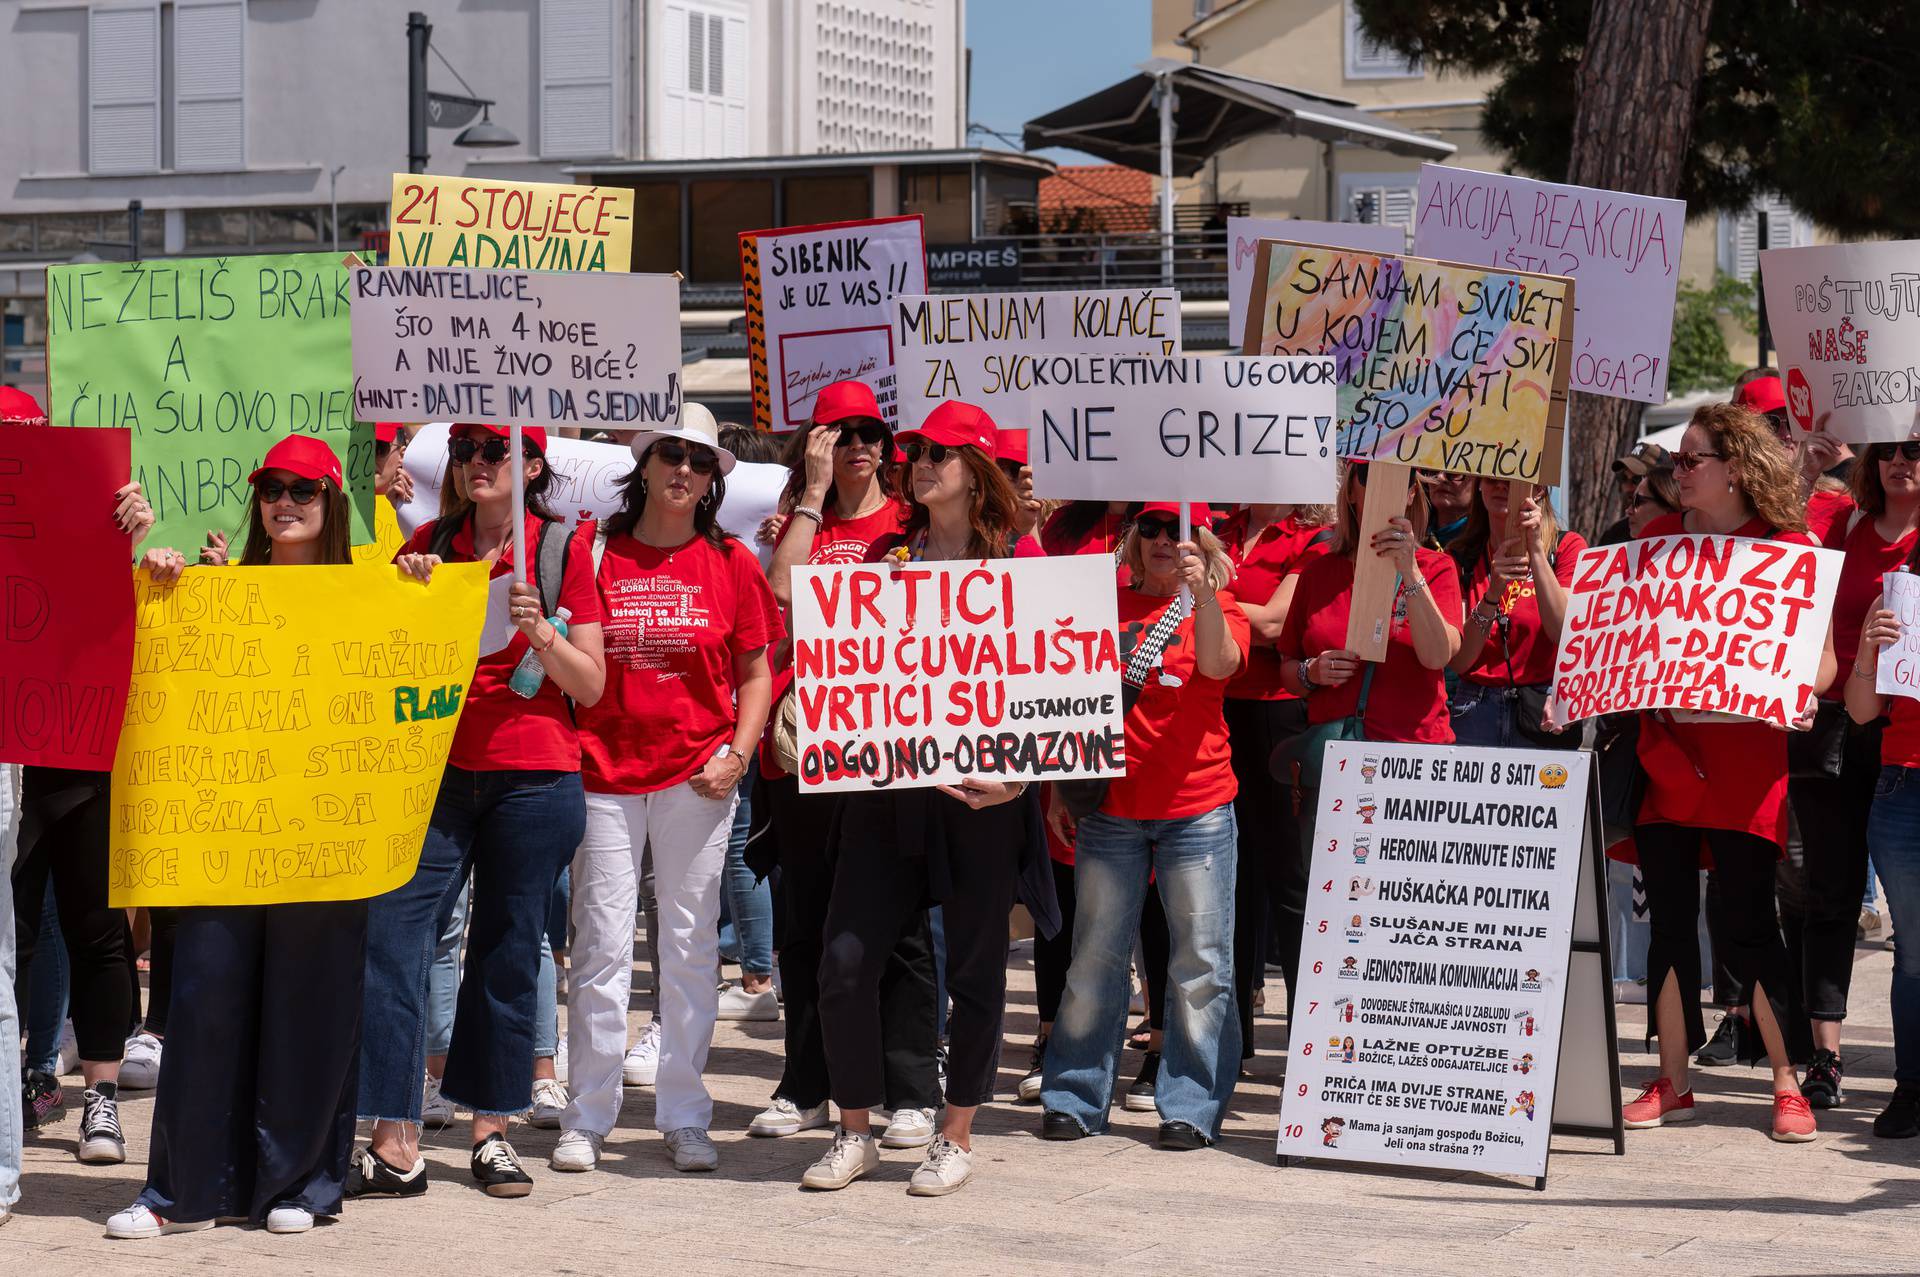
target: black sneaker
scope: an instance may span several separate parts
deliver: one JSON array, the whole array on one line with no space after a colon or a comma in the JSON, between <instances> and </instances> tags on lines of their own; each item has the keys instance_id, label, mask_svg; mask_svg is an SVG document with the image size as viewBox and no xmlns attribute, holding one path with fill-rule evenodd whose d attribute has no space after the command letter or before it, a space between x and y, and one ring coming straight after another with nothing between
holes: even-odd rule
<instances>
[{"instance_id":1,"label":"black sneaker","mask_svg":"<svg viewBox=\"0 0 1920 1277\"><path fill-rule=\"evenodd\" d=\"M495 1132L473 1148L470 1164L472 1174L490 1196L508 1198L525 1197L531 1193L533 1181L523 1168L515 1152L502 1134Z\"/></svg>"},{"instance_id":2,"label":"black sneaker","mask_svg":"<svg viewBox=\"0 0 1920 1277\"><path fill-rule=\"evenodd\" d=\"M1122 1107L1129 1112L1155 1112L1155 1095L1161 1056L1159 1052L1149 1051L1145 1056L1139 1075L1126 1091Z\"/></svg>"},{"instance_id":3,"label":"black sneaker","mask_svg":"<svg viewBox=\"0 0 1920 1277\"><path fill-rule=\"evenodd\" d=\"M30 1130L61 1120L65 1114L63 1089L57 1078L43 1071L28 1070L23 1075L22 1113L24 1129Z\"/></svg>"},{"instance_id":4,"label":"black sneaker","mask_svg":"<svg viewBox=\"0 0 1920 1277\"><path fill-rule=\"evenodd\" d=\"M1168 1121L1160 1124L1158 1138L1161 1147L1178 1151L1189 1151L1207 1148L1212 1142L1192 1124L1182 1121Z\"/></svg>"},{"instance_id":5,"label":"black sneaker","mask_svg":"<svg viewBox=\"0 0 1920 1277\"><path fill-rule=\"evenodd\" d=\"M1843 1080L1844 1074L1842 1061L1838 1054L1830 1050L1816 1049L1812 1054L1801 1088L1802 1093L1813 1109L1832 1109L1844 1102Z\"/></svg>"},{"instance_id":6,"label":"black sneaker","mask_svg":"<svg viewBox=\"0 0 1920 1277\"><path fill-rule=\"evenodd\" d=\"M369 1146L355 1149L351 1157L343 1193L347 1198L392 1197L413 1197L426 1193L428 1185L424 1158L417 1158L412 1168L404 1174L373 1153Z\"/></svg>"},{"instance_id":7,"label":"black sneaker","mask_svg":"<svg viewBox=\"0 0 1920 1277\"><path fill-rule=\"evenodd\" d=\"M1047 1042L1045 1036L1036 1040L1031 1053L1029 1068L1018 1084L1017 1091L1017 1100L1021 1103L1033 1103L1038 1101L1043 1085L1044 1062Z\"/></svg>"},{"instance_id":8,"label":"black sneaker","mask_svg":"<svg viewBox=\"0 0 1920 1277\"><path fill-rule=\"evenodd\" d=\"M117 1110L117 1083L102 1080L85 1091L76 1157L84 1164L120 1164L126 1161L125 1142Z\"/></svg>"},{"instance_id":9,"label":"black sneaker","mask_svg":"<svg viewBox=\"0 0 1920 1277\"><path fill-rule=\"evenodd\" d=\"M1754 1033L1744 1017L1730 1011L1722 1016L1712 1037L1695 1056L1695 1063L1702 1067L1726 1067L1752 1055L1749 1040Z\"/></svg>"},{"instance_id":10,"label":"black sneaker","mask_svg":"<svg viewBox=\"0 0 1920 1277\"><path fill-rule=\"evenodd\" d=\"M1876 1137L1887 1139L1905 1139L1920 1136L1920 1086L1897 1086L1885 1110L1874 1119L1873 1132Z\"/></svg>"},{"instance_id":11,"label":"black sneaker","mask_svg":"<svg viewBox=\"0 0 1920 1277\"><path fill-rule=\"evenodd\" d=\"M1065 1113L1054 1111L1048 1111L1043 1114L1041 1138L1050 1141L1071 1141L1086 1138L1088 1133L1077 1120Z\"/></svg>"}]
</instances>

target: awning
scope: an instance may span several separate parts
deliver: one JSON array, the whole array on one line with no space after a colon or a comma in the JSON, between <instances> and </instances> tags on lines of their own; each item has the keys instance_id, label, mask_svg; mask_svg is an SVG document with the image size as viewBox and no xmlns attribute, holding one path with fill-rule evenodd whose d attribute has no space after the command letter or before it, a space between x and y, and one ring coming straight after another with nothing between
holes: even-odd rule
<instances>
[{"instance_id":1,"label":"awning","mask_svg":"<svg viewBox=\"0 0 1920 1277\"><path fill-rule=\"evenodd\" d=\"M1160 126L1154 94L1157 75L1166 74L1177 94L1171 166L1176 176L1192 176L1215 154L1251 137L1275 132L1364 147L1421 160L1444 160L1457 149L1450 143L1394 127L1348 101L1307 92L1205 66L1157 58L1141 65L1142 73L1025 124L1023 141L1028 150L1068 146L1132 168L1161 172Z\"/></svg>"}]
</instances>

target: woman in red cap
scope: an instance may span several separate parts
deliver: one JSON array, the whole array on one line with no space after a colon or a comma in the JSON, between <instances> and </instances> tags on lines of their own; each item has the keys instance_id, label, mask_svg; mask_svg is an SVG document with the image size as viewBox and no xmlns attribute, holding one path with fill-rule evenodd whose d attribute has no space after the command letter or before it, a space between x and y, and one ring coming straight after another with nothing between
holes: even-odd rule
<instances>
[{"instance_id":1,"label":"woman in red cap","mask_svg":"<svg viewBox=\"0 0 1920 1277\"><path fill-rule=\"evenodd\" d=\"M1038 527L1046 504L1033 496L1033 478L1028 449L1029 443L1028 431L1024 429L998 429L996 443L996 463L1015 490L1016 500L1014 527L1022 537L1033 535Z\"/></svg>"},{"instance_id":2,"label":"woman in red cap","mask_svg":"<svg viewBox=\"0 0 1920 1277\"><path fill-rule=\"evenodd\" d=\"M366 971L366 1001L379 1017L379 1029L363 1038L359 1100L360 1116L375 1120L370 1144L355 1156L348 1196L415 1196L427 1188L425 1164L418 1153L424 1063L423 996L434 948L469 873L473 877L465 978L461 982L442 1094L474 1113L470 1173L492 1197L526 1197L533 1184L504 1135L510 1115L527 1109L533 1086L536 983L551 894L584 834L585 812L580 745L572 707L597 703L604 685L600 603L593 579L592 524L569 532L547 507L546 430L523 428L521 455L512 457L507 428L462 422L450 432L449 459L465 480L454 512L419 527L396 560L401 569L426 581L441 562L490 562L496 577L514 571L512 466L522 470L525 498L526 579L510 587L509 615L518 633L505 647L481 658L472 680L415 875L408 884L375 900L370 908Z\"/></svg>"},{"instance_id":3,"label":"woman in red cap","mask_svg":"<svg viewBox=\"0 0 1920 1277\"><path fill-rule=\"evenodd\" d=\"M147 1182L136 1202L107 1221L108 1237L133 1239L212 1228L222 1218L243 1218L276 1233L305 1232L319 1216L338 1215L354 1137L367 901L185 907L178 909L173 973L174 999L155 1103ZM351 564L349 508L339 458L320 438L296 434L275 444L248 480L254 487L241 566ZM155 549L142 560L157 585L178 580L185 560L171 550Z\"/></svg>"},{"instance_id":4,"label":"woman in red cap","mask_svg":"<svg viewBox=\"0 0 1920 1277\"><path fill-rule=\"evenodd\" d=\"M884 1103L882 983L889 957L901 937L923 930L928 902L943 906L948 940L946 982L952 1000L946 1110L940 1132L909 1181L909 1194L937 1197L960 1189L972 1175L971 1129L977 1107L991 1098L1001 1039L1009 913L1018 891L1022 862L1042 855L1037 806L1026 782L968 779L959 785L855 792L845 797L829 848L834 874L820 970L820 1019L840 1121L828 1150L801 1178L808 1189L839 1190L880 1164L869 1112ZM904 532L874 554L900 563L1041 556L1038 546L1015 531L1016 492L995 464L996 430L988 414L969 404L946 401L901 440L910 466L911 510Z\"/></svg>"}]
</instances>

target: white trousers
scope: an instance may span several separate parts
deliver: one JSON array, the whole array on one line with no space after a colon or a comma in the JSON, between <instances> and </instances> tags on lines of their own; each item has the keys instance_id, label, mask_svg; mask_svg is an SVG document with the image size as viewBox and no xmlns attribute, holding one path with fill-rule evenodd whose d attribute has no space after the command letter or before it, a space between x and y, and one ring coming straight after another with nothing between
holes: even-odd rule
<instances>
[{"instance_id":1,"label":"white trousers","mask_svg":"<svg viewBox=\"0 0 1920 1277\"><path fill-rule=\"evenodd\" d=\"M660 1056L655 1091L657 1129L664 1133L684 1127L709 1128L713 1105L702 1078L717 1017L718 921L725 858L738 792L722 800L700 798L686 783L645 795L586 794L586 833L571 867L571 914L574 932L569 954L568 1019L569 1082L573 1098L562 1125L608 1135L615 1125L621 1101L640 867L643 852L650 843L660 925L654 948L659 969Z\"/></svg>"}]
</instances>

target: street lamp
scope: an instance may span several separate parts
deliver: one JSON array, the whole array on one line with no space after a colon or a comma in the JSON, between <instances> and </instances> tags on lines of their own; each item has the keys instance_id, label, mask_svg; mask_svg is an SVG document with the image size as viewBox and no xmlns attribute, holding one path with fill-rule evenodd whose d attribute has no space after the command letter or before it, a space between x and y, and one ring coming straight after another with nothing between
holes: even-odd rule
<instances>
[{"instance_id":1,"label":"street lamp","mask_svg":"<svg viewBox=\"0 0 1920 1277\"><path fill-rule=\"evenodd\" d=\"M407 32L409 51L409 172L425 173L429 159L428 128L458 128L472 121L474 107L481 111L482 119L466 128L453 141L454 146L473 148L500 148L520 145L518 137L486 116L494 100L478 98L457 70L431 44L432 25L423 13L416 11L408 13ZM469 97L434 93L427 88L427 56L430 50L468 91Z\"/></svg>"}]
</instances>

